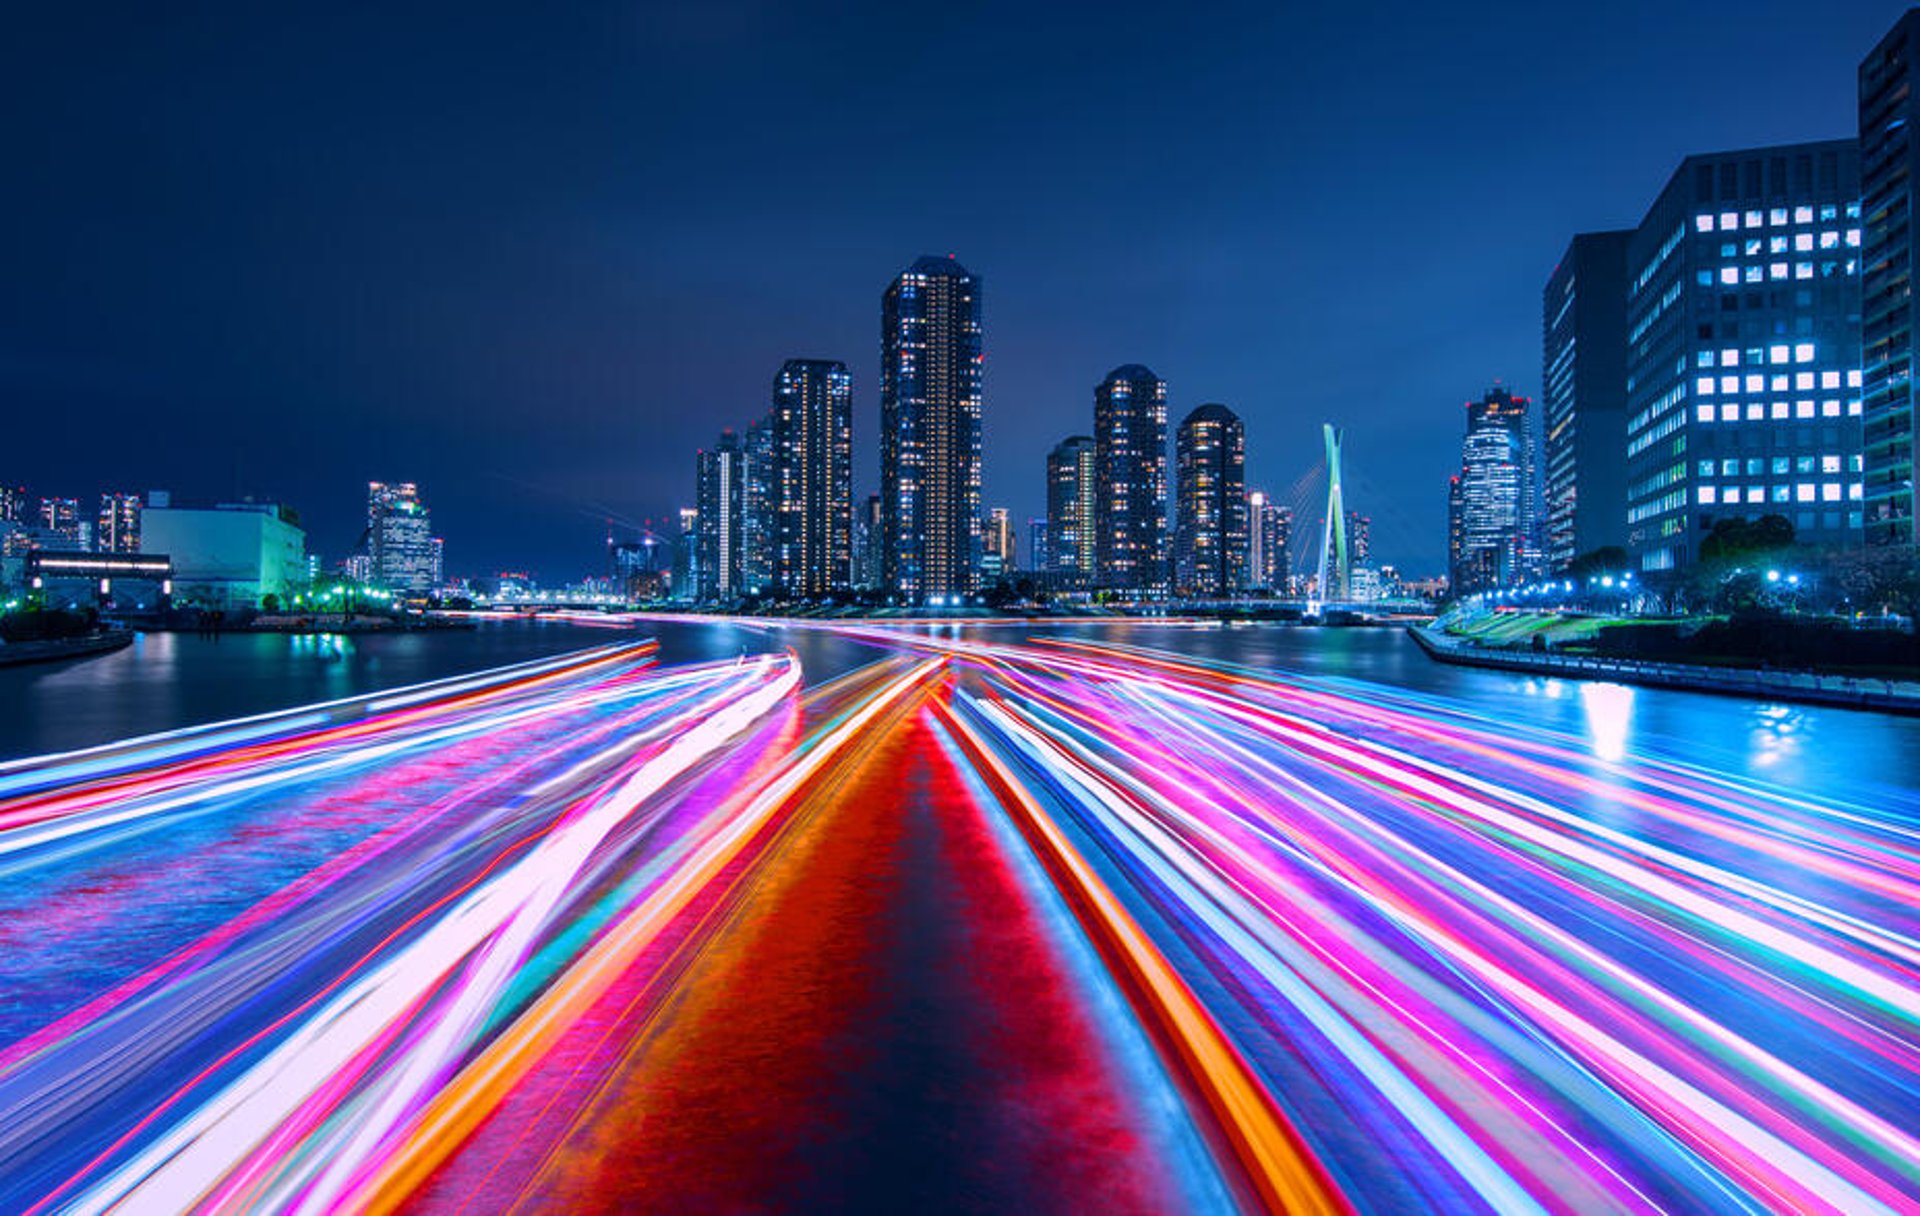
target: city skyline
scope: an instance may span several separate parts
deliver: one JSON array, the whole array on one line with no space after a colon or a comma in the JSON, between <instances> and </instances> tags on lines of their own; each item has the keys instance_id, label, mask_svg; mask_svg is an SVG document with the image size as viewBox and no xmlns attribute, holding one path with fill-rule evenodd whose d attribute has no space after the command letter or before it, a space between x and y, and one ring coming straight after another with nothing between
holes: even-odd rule
<instances>
[{"instance_id":1,"label":"city skyline","mask_svg":"<svg viewBox=\"0 0 1920 1216\"><path fill-rule=\"evenodd\" d=\"M26 418L23 445L46 453L5 475L77 491L160 485L204 501L251 497L300 504L321 553L344 552L358 522L346 486L397 467L435 488L436 523L462 539L461 573L531 567L557 578L597 568L607 519L665 526L693 494L684 454L745 417L771 370L795 351L846 361L853 380L854 499L877 489L878 378L872 296L915 253L953 251L995 286L987 320L984 494L1022 519L1044 514L1044 483L1029 472L1060 435L1082 430L1084 384L1104 368L1139 359L1166 376L1172 413L1217 399L1246 419L1250 485L1285 486L1317 460L1316 426L1329 416L1349 431L1349 496L1375 516L1377 560L1426 571L1441 567L1439 508L1457 400L1496 378L1538 397L1537 291L1571 233L1631 224L1685 154L1847 135L1854 119L1853 69L1903 9L1867 4L1807 24L1783 5L1669 13L1676 45L1713 30L1721 53L1703 58L1642 44L1627 21L1575 15L1551 28L1514 6L1468 14L1401 11L1362 31L1359 18L1317 14L1283 32L1278 17L1249 16L1240 48L1222 51L1193 17L1157 22L1170 66L1216 54L1218 96L1148 111L1088 77L1067 48L1137 39L1147 18L1122 9L1095 29L1052 16L1012 40L902 17L864 31L733 27L723 17L607 16L538 32L548 56L583 82L549 100L552 67L464 118L421 99L436 88L466 99L509 17L482 13L456 43L475 60L463 70L413 61L439 27L403 17L373 41L343 18L312 16L232 45L190 22L156 22L137 65L107 46L48 76L45 50L84 44L94 31L75 17L41 12L16 45L23 114L46 111L74 123L73 147L48 148L9 128L28 189L6 203L16 221L0 385ZM935 35L994 63L1062 62L1056 82L984 86L974 105L1060 109L1041 138L1056 162L998 149L963 176L957 164L910 156L882 190L867 170L807 173L822 193L782 211L698 152L705 130L650 135L642 148L615 154L645 103L723 55L759 64L781 40L853 37L850 53L879 61ZM905 66L827 97L801 89L789 113L745 134L751 148L846 121L851 149L894 138L880 100ZM1552 122L1498 97L1434 97L1428 86L1491 54L1507 65L1513 93L1546 86L1555 44L1572 35L1606 50L1607 67L1554 85ZM1403 105L1421 89L1420 120L1378 144L1391 112L1336 75L1334 47L1365 37ZM1077 186L1092 165L1165 151L1167 174L1206 188L1151 187L1132 200ZM126 157L147 208L125 231L98 228L96 158ZM530 135L507 149L512 182L461 152L509 102ZM926 134L978 153L983 127L958 100L928 112ZM1201 127L1214 106L1237 107L1236 139L1171 150L1162 134ZM1525 160L1529 189L1508 200L1465 188L1494 162ZM316 120L310 94L351 68L371 92ZM1748 63L1787 55L1796 69L1761 97L1737 85ZM212 181L181 181L170 151L185 139L215 155ZM1403 189L1376 191L1351 173L1377 154L1392 159ZM168 95L148 128L128 122L127 87ZM713 237L751 201L776 212L727 245ZM654 161L688 171L657 198L639 188ZM311 152L295 165L265 149L268 129ZM305 203L261 193L289 174L315 196ZM1276 53L1302 70L1266 97ZM1482 122L1479 158L1450 131ZM183 421L178 435L140 423L154 413ZM581 90L607 103L579 126ZM352 174L361 194L343 200L329 181ZM354 456L365 435L378 435L381 460ZM197 76L212 81L195 93L161 86ZM1301 192L1302 168L1334 184ZM843 220L836 199L870 197Z\"/></svg>"}]
</instances>

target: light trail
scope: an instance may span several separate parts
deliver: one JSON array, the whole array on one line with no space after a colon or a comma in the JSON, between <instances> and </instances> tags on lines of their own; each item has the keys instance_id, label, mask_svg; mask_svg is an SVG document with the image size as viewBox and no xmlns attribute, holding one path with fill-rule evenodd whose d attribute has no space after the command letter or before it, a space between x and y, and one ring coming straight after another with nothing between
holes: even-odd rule
<instances>
[{"instance_id":1,"label":"light trail","mask_svg":"<svg viewBox=\"0 0 1920 1216\"><path fill-rule=\"evenodd\" d=\"M941 1206L1107 1211L1920 1212L1920 801L1908 791L1879 806L1820 799L1592 740L1494 722L1403 692L1249 671L1136 647L924 626L814 623L883 657L811 690L790 654L662 670L642 644L0 768L0 1210L269 1211Z\"/></svg>"}]
</instances>

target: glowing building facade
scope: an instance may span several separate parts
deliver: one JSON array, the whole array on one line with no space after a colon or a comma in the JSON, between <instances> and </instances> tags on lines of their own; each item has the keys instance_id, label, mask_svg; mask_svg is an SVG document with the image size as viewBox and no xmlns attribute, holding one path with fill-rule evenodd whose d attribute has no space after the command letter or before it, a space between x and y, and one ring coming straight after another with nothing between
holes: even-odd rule
<instances>
[{"instance_id":1,"label":"glowing building facade","mask_svg":"<svg viewBox=\"0 0 1920 1216\"><path fill-rule=\"evenodd\" d=\"M1167 519L1167 384L1144 365L1130 364L1115 369L1095 388L1095 578L1099 586L1127 598L1164 596L1168 588Z\"/></svg>"},{"instance_id":2,"label":"glowing building facade","mask_svg":"<svg viewBox=\"0 0 1920 1216\"><path fill-rule=\"evenodd\" d=\"M922 257L892 282L883 294L881 408L882 585L890 594L907 603L945 603L964 598L976 588L982 543L981 482L982 342L981 281L951 257Z\"/></svg>"}]
</instances>

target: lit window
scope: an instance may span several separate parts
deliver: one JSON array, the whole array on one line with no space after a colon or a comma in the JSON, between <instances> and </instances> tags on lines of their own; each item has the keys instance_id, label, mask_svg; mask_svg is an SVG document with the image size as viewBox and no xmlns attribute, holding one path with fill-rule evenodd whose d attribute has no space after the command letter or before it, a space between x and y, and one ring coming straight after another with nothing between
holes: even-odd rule
<instances>
[{"instance_id":1,"label":"lit window","mask_svg":"<svg viewBox=\"0 0 1920 1216\"><path fill-rule=\"evenodd\" d=\"M1825 389L1836 389L1840 387L1841 376L1839 372L1834 370L1829 370L1820 372L1820 388Z\"/></svg>"},{"instance_id":2,"label":"lit window","mask_svg":"<svg viewBox=\"0 0 1920 1216\"><path fill-rule=\"evenodd\" d=\"M1788 238L1783 235L1769 237L1768 248L1770 254L1777 254L1786 252L1788 247Z\"/></svg>"},{"instance_id":3,"label":"lit window","mask_svg":"<svg viewBox=\"0 0 1920 1216\"><path fill-rule=\"evenodd\" d=\"M1809 279L1813 278L1813 265L1809 262L1800 262L1795 264L1795 268L1794 275L1795 279Z\"/></svg>"},{"instance_id":4,"label":"lit window","mask_svg":"<svg viewBox=\"0 0 1920 1216\"><path fill-rule=\"evenodd\" d=\"M1796 363L1804 363L1813 361L1815 357L1815 346L1811 343L1799 343L1794 346L1793 358Z\"/></svg>"},{"instance_id":5,"label":"lit window","mask_svg":"<svg viewBox=\"0 0 1920 1216\"><path fill-rule=\"evenodd\" d=\"M1795 388L1800 391L1811 391L1814 387L1814 375L1810 372L1800 372L1795 374Z\"/></svg>"},{"instance_id":6,"label":"lit window","mask_svg":"<svg viewBox=\"0 0 1920 1216\"><path fill-rule=\"evenodd\" d=\"M1758 210L1750 210L1745 213L1745 228L1760 228L1764 222L1764 214Z\"/></svg>"},{"instance_id":7,"label":"lit window","mask_svg":"<svg viewBox=\"0 0 1920 1216\"><path fill-rule=\"evenodd\" d=\"M1815 501L1816 493L1816 487L1811 483L1798 483L1795 488L1795 498L1796 502L1809 503Z\"/></svg>"},{"instance_id":8,"label":"lit window","mask_svg":"<svg viewBox=\"0 0 1920 1216\"><path fill-rule=\"evenodd\" d=\"M1826 204L1819 207L1819 218L1822 222L1834 220L1838 218L1838 209L1836 205L1830 204Z\"/></svg>"},{"instance_id":9,"label":"lit window","mask_svg":"<svg viewBox=\"0 0 1920 1216\"><path fill-rule=\"evenodd\" d=\"M1751 374L1746 377L1745 390L1750 393L1761 393L1765 391L1765 375Z\"/></svg>"},{"instance_id":10,"label":"lit window","mask_svg":"<svg viewBox=\"0 0 1920 1216\"><path fill-rule=\"evenodd\" d=\"M1696 394L1700 396L1709 396L1714 394L1715 380L1711 377L1701 377L1696 380Z\"/></svg>"},{"instance_id":11,"label":"lit window","mask_svg":"<svg viewBox=\"0 0 1920 1216\"><path fill-rule=\"evenodd\" d=\"M1759 402L1749 402L1746 407L1746 419L1752 421L1759 421L1764 419L1764 404Z\"/></svg>"},{"instance_id":12,"label":"lit window","mask_svg":"<svg viewBox=\"0 0 1920 1216\"><path fill-rule=\"evenodd\" d=\"M1788 223L1788 212L1786 208L1775 208L1770 211L1769 218L1769 223L1776 226Z\"/></svg>"},{"instance_id":13,"label":"lit window","mask_svg":"<svg viewBox=\"0 0 1920 1216\"><path fill-rule=\"evenodd\" d=\"M1821 500L1829 502L1837 502L1841 500L1841 485L1836 482L1830 482L1822 485Z\"/></svg>"},{"instance_id":14,"label":"lit window","mask_svg":"<svg viewBox=\"0 0 1920 1216\"><path fill-rule=\"evenodd\" d=\"M1795 458L1795 472L1802 474L1812 474L1815 470L1815 458L1810 455L1805 455Z\"/></svg>"},{"instance_id":15,"label":"lit window","mask_svg":"<svg viewBox=\"0 0 1920 1216\"><path fill-rule=\"evenodd\" d=\"M1810 400L1802 400L1795 403L1795 417L1801 420L1814 418L1814 403Z\"/></svg>"},{"instance_id":16,"label":"lit window","mask_svg":"<svg viewBox=\"0 0 1920 1216\"><path fill-rule=\"evenodd\" d=\"M1848 458L1848 471L1853 472L1861 472L1863 468L1863 454L1855 453Z\"/></svg>"},{"instance_id":17,"label":"lit window","mask_svg":"<svg viewBox=\"0 0 1920 1216\"><path fill-rule=\"evenodd\" d=\"M1739 420L1739 405L1734 403L1727 403L1720 406L1720 420L1726 422L1734 422Z\"/></svg>"},{"instance_id":18,"label":"lit window","mask_svg":"<svg viewBox=\"0 0 1920 1216\"><path fill-rule=\"evenodd\" d=\"M1720 213L1719 226L1722 231L1733 230L1739 228L1739 215L1735 212Z\"/></svg>"},{"instance_id":19,"label":"lit window","mask_svg":"<svg viewBox=\"0 0 1920 1216\"><path fill-rule=\"evenodd\" d=\"M1739 472L1739 462L1737 458L1728 458L1721 461L1721 473L1725 476L1736 476Z\"/></svg>"},{"instance_id":20,"label":"lit window","mask_svg":"<svg viewBox=\"0 0 1920 1216\"><path fill-rule=\"evenodd\" d=\"M1698 475L1703 478L1710 478L1714 476L1716 467L1715 462L1710 459L1698 461L1697 468Z\"/></svg>"},{"instance_id":21,"label":"lit window","mask_svg":"<svg viewBox=\"0 0 1920 1216\"><path fill-rule=\"evenodd\" d=\"M1820 457L1820 471L1824 474L1837 474L1841 472L1841 460L1838 454L1827 454Z\"/></svg>"},{"instance_id":22,"label":"lit window","mask_svg":"<svg viewBox=\"0 0 1920 1216\"><path fill-rule=\"evenodd\" d=\"M1838 232L1830 230L1819 233L1819 248L1823 250L1835 249L1839 247L1840 241L1840 236Z\"/></svg>"},{"instance_id":23,"label":"lit window","mask_svg":"<svg viewBox=\"0 0 1920 1216\"><path fill-rule=\"evenodd\" d=\"M1789 362L1791 355L1791 348L1785 344L1779 344L1771 347L1768 353L1769 361L1774 364L1783 364Z\"/></svg>"},{"instance_id":24,"label":"lit window","mask_svg":"<svg viewBox=\"0 0 1920 1216\"><path fill-rule=\"evenodd\" d=\"M1789 388L1789 377L1785 374L1776 374L1771 377L1770 384L1770 390L1774 392L1786 392Z\"/></svg>"},{"instance_id":25,"label":"lit window","mask_svg":"<svg viewBox=\"0 0 1920 1216\"><path fill-rule=\"evenodd\" d=\"M1765 502L1765 486L1748 486L1746 493L1746 501L1751 504L1758 504Z\"/></svg>"},{"instance_id":26,"label":"lit window","mask_svg":"<svg viewBox=\"0 0 1920 1216\"><path fill-rule=\"evenodd\" d=\"M1783 262L1775 262L1770 264L1768 270L1769 278L1773 280L1785 280L1788 276L1788 264Z\"/></svg>"},{"instance_id":27,"label":"lit window","mask_svg":"<svg viewBox=\"0 0 1920 1216\"><path fill-rule=\"evenodd\" d=\"M1814 247L1814 239L1812 233L1799 233L1793 237L1793 248L1798 252L1811 252Z\"/></svg>"},{"instance_id":28,"label":"lit window","mask_svg":"<svg viewBox=\"0 0 1920 1216\"><path fill-rule=\"evenodd\" d=\"M1836 400L1828 400L1823 402L1821 412L1823 417L1836 418L1841 416L1840 402Z\"/></svg>"},{"instance_id":29,"label":"lit window","mask_svg":"<svg viewBox=\"0 0 1920 1216\"><path fill-rule=\"evenodd\" d=\"M1737 393L1740 387L1740 381L1738 376L1722 376L1720 382L1720 390L1722 394Z\"/></svg>"},{"instance_id":30,"label":"lit window","mask_svg":"<svg viewBox=\"0 0 1920 1216\"><path fill-rule=\"evenodd\" d=\"M1715 357L1712 351L1703 350L1696 353L1696 366L1706 368L1714 367Z\"/></svg>"},{"instance_id":31,"label":"lit window","mask_svg":"<svg viewBox=\"0 0 1920 1216\"><path fill-rule=\"evenodd\" d=\"M1762 282L1764 277L1763 268L1758 265L1750 265L1745 268L1743 278L1745 283L1757 283Z\"/></svg>"},{"instance_id":32,"label":"lit window","mask_svg":"<svg viewBox=\"0 0 1920 1216\"><path fill-rule=\"evenodd\" d=\"M1777 476L1791 473L1791 463L1789 458L1784 456L1776 456L1771 459L1771 473Z\"/></svg>"},{"instance_id":33,"label":"lit window","mask_svg":"<svg viewBox=\"0 0 1920 1216\"><path fill-rule=\"evenodd\" d=\"M1847 372L1847 383L1848 387L1853 388L1861 387L1862 383L1862 371L1859 369L1852 369Z\"/></svg>"},{"instance_id":34,"label":"lit window","mask_svg":"<svg viewBox=\"0 0 1920 1216\"><path fill-rule=\"evenodd\" d=\"M1749 238L1745 243L1745 254L1750 257L1759 255L1763 247L1763 243L1762 238Z\"/></svg>"},{"instance_id":35,"label":"lit window","mask_svg":"<svg viewBox=\"0 0 1920 1216\"><path fill-rule=\"evenodd\" d=\"M1785 484L1779 484L1772 487L1771 492L1771 501L1777 503L1784 503L1790 500L1790 487Z\"/></svg>"},{"instance_id":36,"label":"lit window","mask_svg":"<svg viewBox=\"0 0 1920 1216\"><path fill-rule=\"evenodd\" d=\"M1714 421L1714 407L1710 404L1701 404L1696 407L1696 420L1704 423Z\"/></svg>"},{"instance_id":37,"label":"lit window","mask_svg":"<svg viewBox=\"0 0 1920 1216\"><path fill-rule=\"evenodd\" d=\"M1697 492L1697 502L1702 505L1713 505L1716 501L1716 488L1712 486L1699 486Z\"/></svg>"},{"instance_id":38,"label":"lit window","mask_svg":"<svg viewBox=\"0 0 1920 1216\"><path fill-rule=\"evenodd\" d=\"M1739 280L1737 267L1725 267L1720 270L1720 282L1725 285L1737 285Z\"/></svg>"},{"instance_id":39,"label":"lit window","mask_svg":"<svg viewBox=\"0 0 1920 1216\"><path fill-rule=\"evenodd\" d=\"M1861 230L1857 228L1847 229L1845 236L1845 244L1850 248L1859 248L1861 245Z\"/></svg>"},{"instance_id":40,"label":"lit window","mask_svg":"<svg viewBox=\"0 0 1920 1216\"><path fill-rule=\"evenodd\" d=\"M1773 420L1786 420L1789 415L1789 404L1784 401L1774 401L1770 407L1770 415Z\"/></svg>"},{"instance_id":41,"label":"lit window","mask_svg":"<svg viewBox=\"0 0 1920 1216\"><path fill-rule=\"evenodd\" d=\"M1696 271L1696 283L1700 286L1711 286L1714 281L1714 276L1712 270L1703 270Z\"/></svg>"},{"instance_id":42,"label":"lit window","mask_svg":"<svg viewBox=\"0 0 1920 1216\"><path fill-rule=\"evenodd\" d=\"M1849 416L1860 416L1862 413L1862 402L1858 399L1853 399L1848 401L1847 406L1847 412Z\"/></svg>"},{"instance_id":43,"label":"lit window","mask_svg":"<svg viewBox=\"0 0 1920 1216\"><path fill-rule=\"evenodd\" d=\"M1863 483L1855 482L1848 485L1848 496L1850 500L1859 501L1863 499Z\"/></svg>"},{"instance_id":44,"label":"lit window","mask_svg":"<svg viewBox=\"0 0 1920 1216\"><path fill-rule=\"evenodd\" d=\"M1697 215L1695 220L1697 232L1712 232L1714 228L1714 218L1712 213Z\"/></svg>"},{"instance_id":45,"label":"lit window","mask_svg":"<svg viewBox=\"0 0 1920 1216\"><path fill-rule=\"evenodd\" d=\"M1814 219L1813 207L1803 205L1795 208L1793 217L1794 223L1799 224L1811 223Z\"/></svg>"},{"instance_id":46,"label":"lit window","mask_svg":"<svg viewBox=\"0 0 1920 1216\"><path fill-rule=\"evenodd\" d=\"M1861 216L1861 203L1857 201L1847 203L1845 210L1847 218L1851 220L1858 220Z\"/></svg>"},{"instance_id":47,"label":"lit window","mask_svg":"<svg viewBox=\"0 0 1920 1216\"><path fill-rule=\"evenodd\" d=\"M1720 365L1726 367L1738 366L1740 359L1740 352L1735 349L1723 349L1720 353Z\"/></svg>"}]
</instances>

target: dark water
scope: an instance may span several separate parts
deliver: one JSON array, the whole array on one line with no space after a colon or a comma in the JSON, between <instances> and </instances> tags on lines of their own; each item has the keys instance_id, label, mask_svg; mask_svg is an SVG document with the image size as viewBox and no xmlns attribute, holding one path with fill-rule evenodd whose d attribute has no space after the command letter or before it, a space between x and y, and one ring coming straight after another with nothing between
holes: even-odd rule
<instances>
[{"instance_id":1,"label":"dark water","mask_svg":"<svg viewBox=\"0 0 1920 1216\"><path fill-rule=\"evenodd\" d=\"M183 634L147 634L122 652L78 662L0 669L0 758L56 751L387 688L638 637L658 637L665 664L792 648L814 681L829 679L881 656L872 644L831 632L733 623L658 623L627 631L550 622L499 622L468 631L393 636L321 637L230 635L214 640ZM1121 623L1052 627L1044 632L1171 650L1271 671L1342 681L1493 720L1543 727L1584 739L1601 756L1659 755L1805 790L1870 796L1876 787L1910 789L1920 782L1920 718L1540 678L1435 664L1399 631L1380 629L1233 628ZM1040 631L1020 627L940 628L934 632L1017 642Z\"/></svg>"}]
</instances>

